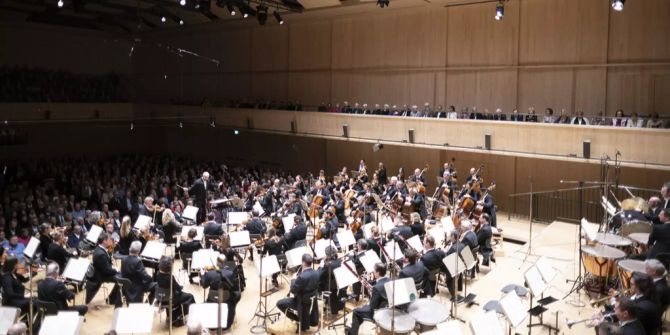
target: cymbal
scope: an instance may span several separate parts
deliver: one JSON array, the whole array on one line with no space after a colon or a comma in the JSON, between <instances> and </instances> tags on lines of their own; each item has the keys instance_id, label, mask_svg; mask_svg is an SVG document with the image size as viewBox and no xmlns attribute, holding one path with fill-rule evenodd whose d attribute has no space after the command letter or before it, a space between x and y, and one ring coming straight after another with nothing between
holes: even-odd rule
<instances>
[{"instance_id":1,"label":"cymbal","mask_svg":"<svg viewBox=\"0 0 670 335\"><path fill-rule=\"evenodd\" d=\"M635 197L631 198L628 198L621 202L621 209L624 210L637 210L645 212L648 211L649 207L647 201L644 199L640 197Z\"/></svg>"}]
</instances>

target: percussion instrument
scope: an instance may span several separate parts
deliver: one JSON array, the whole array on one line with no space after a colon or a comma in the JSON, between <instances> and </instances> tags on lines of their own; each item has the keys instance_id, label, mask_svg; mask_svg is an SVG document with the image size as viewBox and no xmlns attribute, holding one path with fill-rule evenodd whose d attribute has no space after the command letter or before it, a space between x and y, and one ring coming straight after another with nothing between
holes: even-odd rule
<instances>
[{"instance_id":1,"label":"percussion instrument","mask_svg":"<svg viewBox=\"0 0 670 335\"><path fill-rule=\"evenodd\" d=\"M633 233L651 233L653 227L651 222L642 220L632 219L634 220L624 220L624 223L621 225L620 230L622 236L627 236Z\"/></svg>"},{"instance_id":2,"label":"percussion instrument","mask_svg":"<svg viewBox=\"0 0 670 335\"><path fill-rule=\"evenodd\" d=\"M585 286L588 291L599 293L603 293L607 291L611 279L615 278L617 274L617 268L616 261L623 258L627 255L624 251L605 245L589 246L587 245L582 247L582 259L586 274Z\"/></svg>"},{"instance_id":3,"label":"percussion instrument","mask_svg":"<svg viewBox=\"0 0 670 335\"><path fill-rule=\"evenodd\" d=\"M415 319L410 315L399 310L394 311L390 308L375 310L373 318L378 328L377 335L389 335L393 333L398 334L408 334L414 331L416 323Z\"/></svg>"},{"instance_id":4,"label":"percussion instrument","mask_svg":"<svg viewBox=\"0 0 670 335\"><path fill-rule=\"evenodd\" d=\"M647 244L649 239L650 233L631 233L628 237L629 239L633 241L636 246L636 252L641 253L647 252L648 246Z\"/></svg>"},{"instance_id":5,"label":"percussion instrument","mask_svg":"<svg viewBox=\"0 0 670 335\"><path fill-rule=\"evenodd\" d=\"M431 299L419 299L409 304L408 309L409 315L413 317L419 325L421 332L435 328L436 325L447 320L450 310L451 304L443 304L438 301Z\"/></svg>"},{"instance_id":6,"label":"percussion instrument","mask_svg":"<svg viewBox=\"0 0 670 335\"><path fill-rule=\"evenodd\" d=\"M632 241L624 237L615 234L609 233L597 233L595 241L603 245L618 248L626 248L632 245Z\"/></svg>"},{"instance_id":7,"label":"percussion instrument","mask_svg":"<svg viewBox=\"0 0 670 335\"><path fill-rule=\"evenodd\" d=\"M621 285L624 289L630 289L630 281L632 277L634 272L645 273L645 262L640 260L627 259L623 259L618 262L618 267L619 277Z\"/></svg>"}]
</instances>

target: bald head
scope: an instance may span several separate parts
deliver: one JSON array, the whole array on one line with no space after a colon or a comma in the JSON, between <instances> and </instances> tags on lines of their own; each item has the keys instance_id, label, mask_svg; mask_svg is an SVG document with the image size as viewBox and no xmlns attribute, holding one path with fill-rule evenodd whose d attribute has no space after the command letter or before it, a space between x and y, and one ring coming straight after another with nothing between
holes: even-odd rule
<instances>
[{"instance_id":1,"label":"bald head","mask_svg":"<svg viewBox=\"0 0 670 335\"><path fill-rule=\"evenodd\" d=\"M56 278L58 275L60 271L58 263L52 262L47 265L45 276L51 278Z\"/></svg>"},{"instance_id":2,"label":"bald head","mask_svg":"<svg viewBox=\"0 0 670 335\"><path fill-rule=\"evenodd\" d=\"M204 173L203 171L202 178L204 181L208 181L210 176L210 175L206 170Z\"/></svg>"}]
</instances>

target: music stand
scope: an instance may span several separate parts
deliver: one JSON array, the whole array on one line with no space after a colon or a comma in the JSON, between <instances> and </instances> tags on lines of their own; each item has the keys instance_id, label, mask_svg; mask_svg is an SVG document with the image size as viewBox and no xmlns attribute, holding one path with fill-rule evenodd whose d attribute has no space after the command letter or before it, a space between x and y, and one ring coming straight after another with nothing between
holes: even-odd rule
<instances>
[{"instance_id":1,"label":"music stand","mask_svg":"<svg viewBox=\"0 0 670 335\"><path fill-rule=\"evenodd\" d=\"M195 229L196 231L196 235L193 239L197 241L202 241L202 240L204 236L204 227L202 226L183 226L180 235L182 237L187 237L190 230L191 229Z\"/></svg>"},{"instance_id":2,"label":"music stand","mask_svg":"<svg viewBox=\"0 0 670 335\"><path fill-rule=\"evenodd\" d=\"M417 253L422 254L424 250L423 245L419 237L419 235L415 235L410 238L406 240L406 244L410 247L414 249Z\"/></svg>"},{"instance_id":3,"label":"music stand","mask_svg":"<svg viewBox=\"0 0 670 335\"><path fill-rule=\"evenodd\" d=\"M384 249L385 249L387 254L394 259L390 260L386 260L389 261L396 261L400 260L404 258L404 256L398 244L395 240L391 240L384 245Z\"/></svg>"},{"instance_id":4,"label":"music stand","mask_svg":"<svg viewBox=\"0 0 670 335\"><path fill-rule=\"evenodd\" d=\"M357 244L353 234L351 230L347 229L344 230L339 231L341 232L336 233L337 240L341 249L344 250L348 248L349 246Z\"/></svg>"},{"instance_id":5,"label":"music stand","mask_svg":"<svg viewBox=\"0 0 670 335\"><path fill-rule=\"evenodd\" d=\"M141 230L152 225L152 217L144 215L139 215L133 227L133 228L137 230Z\"/></svg>"},{"instance_id":6,"label":"music stand","mask_svg":"<svg viewBox=\"0 0 670 335\"><path fill-rule=\"evenodd\" d=\"M386 292L388 303L388 307L391 308L408 304L416 300L418 296L413 278L402 278L390 281L389 281L384 284L385 294Z\"/></svg>"},{"instance_id":7,"label":"music stand","mask_svg":"<svg viewBox=\"0 0 670 335\"><path fill-rule=\"evenodd\" d=\"M230 238L230 247L233 248L245 247L251 244L250 236L249 231L245 230L244 230L236 232L232 232L229 234Z\"/></svg>"},{"instance_id":8,"label":"music stand","mask_svg":"<svg viewBox=\"0 0 670 335\"><path fill-rule=\"evenodd\" d=\"M186 219L187 220L192 224L197 224L197 214L200 208L193 206L188 205L184 210L182 214L182 219ZM190 223L185 223L188 224Z\"/></svg>"},{"instance_id":9,"label":"music stand","mask_svg":"<svg viewBox=\"0 0 670 335\"><path fill-rule=\"evenodd\" d=\"M191 264L191 270L196 269L196 270L203 269L210 267L217 264L217 260L220 253L211 249L201 249L192 253Z\"/></svg>"},{"instance_id":10,"label":"music stand","mask_svg":"<svg viewBox=\"0 0 670 335\"><path fill-rule=\"evenodd\" d=\"M477 261L470 248L467 244L461 251L460 254L464 262L465 269L469 271L474 271L475 266L477 265ZM480 305L474 301L476 295L472 293L468 294L467 291L467 280L464 280L464 291L465 297L463 301L467 306L476 305Z\"/></svg>"},{"instance_id":11,"label":"music stand","mask_svg":"<svg viewBox=\"0 0 670 335\"><path fill-rule=\"evenodd\" d=\"M70 312L59 311L57 315L51 315L44 317L40 328L39 335L49 335L53 334L66 335L78 335L80 331L85 317L79 316L78 312L68 311Z\"/></svg>"},{"instance_id":12,"label":"music stand","mask_svg":"<svg viewBox=\"0 0 670 335\"><path fill-rule=\"evenodd\" d=\"M158 263L161 258L164 254L167 247L165 243L160 242L156 241L148 241L143 249L141 254L141 258L150 262Z\"/></svg>"},{"instance_id":13,"label":"music stand","mask_svg":"<svg viewBox=\"0 0 670 335\"><path fill-rule=\"evenodd\" d=\"M267 331L267 320L279 316L279 313L268 313L267 304L267 298L278 290L277 289L267 290L267 277L271 276L276 273L281 271L276 255L265 256L261 255L260 259L254 262L259 275L259 300L255 310L253 318L248 322L251 323L254 319L258 319L255 325L250 329L254 333L260 329ZM266 291L263 291L263 284L264 282Z\"/></svg>"},{"instance_id":14,"label":"music stand","mask_svg":"<svg viewBox=\"0 0 670 335\"><path fill-rule=\"evenodd\" d=\"M294 217L297 215L294 213L286 216L281 219L284 226L284 229L287 234L291 229L292 229L295 224Z\"/></svg>"},{"instance_id":15,"label":"music stand","mask_svg":"<svg viewBox=\"0 0 670 335\"><path fill-rule=\"evenodd\" d=\"M435 246L442 245L444 245L444 243L446 239L446 232L443 228L437 227L435 227L427 231L429 235L434 237L435 241Z\"/></svg>"},{"instance_id":16,"label":"music stand","mask_svg":"<svg viewBox=\"0 0 670 335\"><path fill-rule=\"evenodd\" d=\"M249 216L247 212L227 212L228 217L226 221L226 226L229 232L230 225L240 225L244 222L249 219Z\"/></svg>"},{"instance_id":17,"label":"music stand","mask_svg":"<svg viewBox=\"0 0 670 335\"><path fill-rule=\"evenodd\" d=\"M458 294L457 286L458 278L465 269L466 267L462 260L458 255L458 252L455 252L445 257L444 257L442 261L446 266L450 276L453 278L453 290L454 294L452 297L452 318L465 322L464 320L459 318L457 312L457 306L460 300Z\"/></svg>"},{"instance_id":18,"label":"music stand","mask_svg":"<svg viewBox=\"0 0 670 335\"><path fill-rule=\"evenodd\" d=\"M252 210L254 210L258 212L259 217L262 217L265 213L265 212L262 206L259 201L256 201L252 207Z\"/></svg>"},{"instance_id":19,"label":"music stand","mask_svg":"<svg viewBox=\"0 0 670 335\"><path fill-rule=\"evenodd\" d=\"M94 225L92 225L90 229L86 235L84 241L88 244L93 248L98 244L98 239L103 230L100 226Z\"/></svg>"},{"instance_id":20,"label":"music stand","mask_svg":"<svg viewBox=\"0 0 670 335\"><path fill-rule=\"evenodd\" d=\"M378 254L376 253L372 250L366 250L366 251L362 253L359 257L359 259L365 270L368 274L374 273L375 264L382 263L382 262Z\"/></svg>"},{"instance_id":21,"label":"music stand","mask_svg":"<svg viewBox=\"0 0 670 335\"><path fill-rule=\"evenodd\" d=\"M549 328L550 332L552 331L558 332L558 328L543 323L543 313L548 310L544 306L557 301L556 299L550 296L545 298L543 295L548 286L543 277L537 265L533 265L528 269L524 275L525 280L531 292L529 304L530 308L528 312L530 316L528 326L530 335L530 328L537 326ZM532 324L532 317L534 316L539 318L539 323ZM538 306L533 307L533 298L538 298ZM545 276L551 276L548 272Z\"/></svg>"},{"instance_id":22,"label":"music stand","mask_svg":"<svg viewBox=\"0 0 670 335\"><path fill-rule=\"evenodd\" d=\"M132 303L125 307L117 308L114 313L113 324L113 329L119 334L135 334L152 333L154 313L154 307L149 304Z\"/></svg>"},{"instance_id":23,"label":"music stand","mask_svg":"<svg viewBox=\"0 0 670 335\"><path fill-rule=\"evenodd\" d=\"M190 305L189 310L188 324L194 324L199 322L204 329L216 329L220 328L218 325L227 325L228 307L227 303L222 303L218 317L217 312L219 309L219 303L195 303ZM220 318L220 324L219 323L219 316Z\"/></svg>"},{"instance_id":24,"label":"music stand","mask_svg":"<svg viewBox=\"0 0 670 335\"><path fill-rule=\"evenodd\" d=\"M23 252L23 257L27 266L29 277L29 287L33 287L33 273L32 266L34 259L35 255L40 244L40 240L32 236ZM29 290L29 318L30 322L28 322L29 333L32 334L33 332L33 322L34 317L33 310L33 290Z\"/></svg>"},{"instance_id":25,"label":"music stand","mask_svg":"<svg viewBox=\"0 0 670 335\"><path fill-rule=\"evenodd\" d=\"M15 307L0 306L0 334L6 334L8 328L16 322L20 314L20 309Z\"/></svg>"},{"instance_id":26,"label":"music stand","mask_svg":"<svg viewBox=\"0 0 670 335\"><path fill-rule=\"evenodd\" d=\"M504 296L499 302L505 316L511 328L516 329L519 325L523 323L527 316L526 310L523 306L521 300L515 291L512 291ZM492 310L488 312L494 315L496 312Z\"/></svg>"},{"instance_id":27,"label":"music stand","mask_svg":"<svg viewBox=\"0 0 670 335\"><path fill-rule=\"evenodd\" d=\"M470 318L469 325L473 335L504 335L503 329L501 326L495 311L491 311L485 312L483 310L475 312ZM445 331L441 334L447 334ZM438 327L439 330L439 324Z\"/></svg>"},{"instance_id":28,"label":"music stand","mask_svg":"<svg viewBox=\"0 0 670 335\"><path fill-rule=\"evenodd\" d=\"M68 282L74 284L76 288L79 288L83 283L86 278L86 275L89 269L91 262L88 258L73 258L75 257L69 259L63 271L62 277ZM76 294L73 299L76 304Z\"/></svg>"},{"instance_id":29,"label":"music stand","mask_svg":"<svg viewBox=\"0 0 670 335\"><path fill-rule=\"evenodd\" d=\"M317 259L321 259L325 258L326 254L325 255L325 250L327 247L332 245L332 243L330 239L325 239L321 239L316 241L313 249L315 258Z\"/></svg>"}]
</instances>

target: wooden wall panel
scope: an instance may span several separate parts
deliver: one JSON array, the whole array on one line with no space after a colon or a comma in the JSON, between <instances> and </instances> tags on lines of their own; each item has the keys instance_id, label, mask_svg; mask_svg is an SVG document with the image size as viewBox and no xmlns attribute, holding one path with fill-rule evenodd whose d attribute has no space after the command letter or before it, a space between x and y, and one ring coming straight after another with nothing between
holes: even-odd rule
<instances>
[{"instance_id":1,"label":"wooden wall panel","mask_svg":"<svg viewBox=\"0 0 670 335\"><path fill-rule=\"evenodd\" d=\"M605 102L606 88L606 69L599 68L597 69L578 69L574 71L575 80L574 93L574 111L583 111L587 115L597 115L598 112L606 110ZM559 112L561 110L555 110L555 112Z\"/></svg>"},{"instance_id":2,"label":"wooden wall panel","mask_svg":"<svg viewBox=\"0 0 670 335\"><path fill-rule=\"evenodd\" d=\"M519 1L510 1L505 3L505 20L497 21L493 19L495 13L496 3L490 2L478 4L449 7L447 20L448 26L448 52L447 61L450 66L477 65L508 65L516 63L518 27L519 17Z\"/></svg>"},{"instance_id":3,"label":"wooden wall panel","mask_svg":"<svg viewBox=\"0 0 670 335\"><path fill-rule=\"evenodd\" d=\"M288 29L286 25L277 25L275 26L266 26L253 28L252 33L252 46L251 50L252 64L253 71L273 71L282 70L284 71L288 69Z\"/></svg>"},{"instance_id":4,"label":"wooden wall panel","mask_svg":"<svg viewBox=\"0 0 670 335\"><path fill-rule=\"evenodd\" d=\"M223 73L221 81L221 88L218 92L218 99L214 100L227 101L235 99L255 99L250 93L252 91L251 78L249 75L236 73Z\"/></svg>"},{"instance_id":5,"label":"wooden wall panel","mask_svg":"<svg viewBox=\"0 0 670 335\"><path fill-rule=\"evenodd\" d=\"M608 114L613 116L617 109L623 109L627 115L634 112L648 111L651 107L651 99L653 96L653 80L643 68L632 68L612 69L608 71L607 104Z\"/></svg>"},{"instance_id":6,"label":"wooden wall panel","mask_svg":"<svg viewBox=\"0 0 670 335\"><path fill-rule=\"evenodd\" d=\"M299 23L289 26L290 33L289 40L289 67L291 70L314 69L326 69L330 68L331 60L331 29L332 25L330 21L323 21L319 22Z\"/></svg>"},{"instance_id":7,"label":"wooden wall panel","mask_svg":"<svg viewBox=\"0 0 670 335\"><path fill-rule=\"evenodd\" d=\"M257 73L253 76L251 88L251 97L267 100L285 101L288 91L288 73Z\"/></svg>"},{"instance_id":8,"label":"wooden wall panel","mask_svg":"<svg viewBox=\"0 0 670 335\"><path fill-rule=\"evenodd\" d=\"M289 76L288 99L292 101L299 101L303 104L310 106L315 106L330 101L330 84L331 80L330 76L330 72L311 72L307 73L290 73Z\"/></svg>"},{"instance_id":9,"label":"wooden wall panel","mask_svg":"<svg viewBox=\"0 0 670 335\"><path fill-rule=\"evenodd\" d=\"M347 100L352 106L355 102L373 104L378 103L382 104L387 103L391 105L396 104L400 105L412 103L408 99L408 91L406 87L406 75L387 73L382 73L360 74L359 73L334 73L332 84L332 101L339 102Z\"/></svg>"},{"instance_id":10,"label":"wooden wall panel","mask_svg":"<svg viewBox=\"0 0 670 335\"><path fill-rule=\"evenodd\" d=\"M592 1L574 0L552 1L529 0L521 2L521 18L522 22L520 35L519 60L521 64L545 64L586 63L601 62L606 59L608 3L604 1Z\"/></svg>"},{"instance_id":11,"label":"wooden wall panel","mask_svg":"<svg viewBox=\"0 0 670 335\"><path fill-rule=\"evenodd\" d=\"M667 73L654 75L653 79L654 83L654 103L651 111L661 114L666 114L670 109L670 71Z\"/></svg>"},{"instance_id":12,"label":"wooden wall panel","mask_svg":"<svg viewBox=\"0 0 670 335\"><path fill-rule=\"evenodd\" d=\"M486 108L492 113L498 108L502 108L504 112L509 113L516 107L516 75L515 71L509 70L499 70L497 71L467 71L449 72L447 76L447 96L446 100L449 105L475 107L482 113Z\"/></svg>"},{"instance_id":13,"label":"wooden wall panel","mask_svg":"<svg viewBox=\"0 0 670 335\"><path fill-rule=\"evenodd\" d=\"M569 113L573 108L573 95L572 97L574 79L572 70L527 70L519 71L518 87L519 93L519 112L526 112L527 107L534 107L537 113L541 115L545 107L552 107L556 112L565 109Z\"/></svg>"},{"instance_id":14,"label":"wooden wall panel","mask_svg":"<svg viewBox=\"0 0 670 335\"><path fill-rule=\"evenodd\" d=\"M646 0L644 1L627 1L622 12L610 11L609 44L609 60L617 62L658 61L670 61L670 10L670 1L662 0Z\"/></svg>"},{"instance_id":15,"label":"wooden wall panel","mask_svg":"<svg viewBox=\"0 0 670 335\"><path fill-rule=\"evenodd\" d=\"M354 34L357 33L354 28L354 18L344 18L332 21L332 54L331 65L333 69L348 68L352 66L356 61L356 57L359 53L358 50L354 50L353 45Z\"/></svg>"},{"instance_id":16,"label":"wooden wall panel","mask_svg":"<svg viewBox=\"0 0 670 335\"><path fill-rule=\"evenodd\" d=\"M218 53L213 54L212 58L218 59L222 61L220 66L222 71L247 71L251 70L251 65L252 57L250 57L252 50L252 31L249 29L237 29L235 30L225 30L215 34L219 44Z\"/></svg>"}]
</instances>

